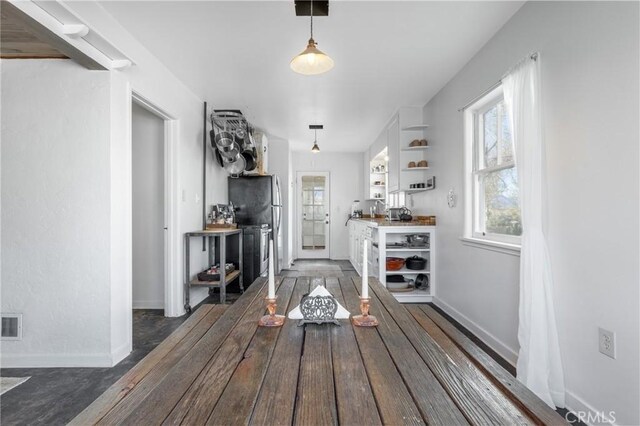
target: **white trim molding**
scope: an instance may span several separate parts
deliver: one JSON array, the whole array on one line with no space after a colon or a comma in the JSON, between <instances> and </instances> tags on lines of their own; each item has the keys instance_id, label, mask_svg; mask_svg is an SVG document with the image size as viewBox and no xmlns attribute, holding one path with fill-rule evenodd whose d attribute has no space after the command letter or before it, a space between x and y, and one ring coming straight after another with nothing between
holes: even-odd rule
<instances>
[{"instance_id":1,"label":"white trim molding","mask_svg":"<svg viewBox=\"0 0 640 426\"><path fill-rule=\"evenodd\" d=\"M434 296L433 303L454 319L460 323L499 355L515 367L518 355L516 351L505 344L486 330L445 302L441 299Z\"/></svg>"},{"instance_id":2,"label":"white trim molding","mask_svg":"<svg viewBox=\"0 0 640 426\"><path fill-rule=\"evenodd\" d=\"M516 256L520 256L521 247L520 245L501 242L490 240L486 240L477 238L467 237L459 237L460 241L467 246L483 249L501 253Z\"/></svg>"},{"instance_id":3,"label":"white trim molding","mask_svg":"<svg viewBox=\"0 0 640 426\"><path fill-rule=\"evenodd\" d=\"M65 353L55 354L44 354L21 353L17 354L1 354L0 361L2 368L62 368L97 367L102 368L107 367L109 368L115 365L113 355L109 353L79 354L69 354Z\"/></svg>"}]
</instances>

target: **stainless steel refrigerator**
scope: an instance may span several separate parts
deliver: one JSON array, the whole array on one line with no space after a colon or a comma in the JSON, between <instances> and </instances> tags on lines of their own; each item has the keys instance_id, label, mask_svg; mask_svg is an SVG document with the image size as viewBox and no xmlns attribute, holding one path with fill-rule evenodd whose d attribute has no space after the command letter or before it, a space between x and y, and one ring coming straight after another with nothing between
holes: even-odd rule
<instances>
[{"instance_id":1,"label":"stainless steel refrigerator","mask_svg":"<svg viewBox=\"0 0 640 426\"><path fill-rule=\"evenodd\" d=\"M256 176L228 177L228 193L229 201L234 204L236 221L238 228L246 229L243 246L248 257L243 264L248 266L244 274L246 283L250 284L258 276L266 274L264 258L265 248L268 254L268 246L264 248L264 241L257 242L261 239L249 237L256 228L260 228L266 225L271 229L274 242L274 270L276 274L280 273L283 263L282 211L282 199L279 178L274 175ZM250 265L256 265L251 269Z\"/></svg>"}]
</instances>

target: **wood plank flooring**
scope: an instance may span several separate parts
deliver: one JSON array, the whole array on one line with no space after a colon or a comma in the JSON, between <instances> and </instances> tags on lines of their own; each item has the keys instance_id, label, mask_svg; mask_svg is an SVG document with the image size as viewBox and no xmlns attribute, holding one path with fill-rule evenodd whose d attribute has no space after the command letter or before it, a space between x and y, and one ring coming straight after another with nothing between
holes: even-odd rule
<instances>
[{"instance_id":1,"label":"wood plank flooring","mask_svg":"<svg viewBox=\"0 0 640 426\"><path fill-rule=\"evenodd\" d=\"M258 318L264 314L265 280L256 281L231 307L205 305L196 311L186 323L77 417L72 424L154 424L271 425L438 424L442 425L531 424L564 424L565 420L538 399L427 305L400 305L375 279L371 279L371 313L381 322L377 328L358 328L345 319L340 325L297 325L297 321L287 320L282 328L262 328L257 326ZM319 285L325 285L352 314L359 311L360 278L354 277L313 278L304 277L277 278L278 312L284 314L296 306L303 295Z\"/></svg>"}]
</instances>

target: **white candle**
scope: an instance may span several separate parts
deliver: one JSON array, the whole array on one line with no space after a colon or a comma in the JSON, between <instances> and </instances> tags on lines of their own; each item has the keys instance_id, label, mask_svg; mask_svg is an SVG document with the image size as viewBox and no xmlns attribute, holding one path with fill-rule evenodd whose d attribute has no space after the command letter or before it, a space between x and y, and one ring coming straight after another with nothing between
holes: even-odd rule
<instances>
[{"instance_id":1,"label":"white candle","mask_svg":"<svg viewBox=\"0 0 640 426\"><path fill-rule=\"evenodd\" d=\"M363 252L362 281L361 298L369 298L368 291L368 269L367 242L366 238L363 242Z\"/></svg>"},{"instance_id":2,"label":"white candle","mask_svg":"<svg viewBox=\"0 0 640 426\"><path fill-rule=\"evenodd\" d=\"M275 298L275 286L274 267L274 263L273 256L274 252L273 245L273 240L269 240L269 249L268 272L268 298Z\"/></svg>"}]
</instances>

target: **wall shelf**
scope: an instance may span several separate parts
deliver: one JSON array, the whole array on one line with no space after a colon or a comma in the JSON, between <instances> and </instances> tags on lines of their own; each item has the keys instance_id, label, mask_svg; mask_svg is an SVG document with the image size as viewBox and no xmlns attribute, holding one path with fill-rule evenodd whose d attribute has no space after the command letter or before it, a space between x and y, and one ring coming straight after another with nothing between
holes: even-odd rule
<instances>
[{"instance_id":1,"label":"wall shelf","mask_svg":"<svg viewBox=\"0 0 640 426\"><path fill-rule=\"evenodd\" d=\"M429 274L430 270L429 269L421 270L414 270L408 269L404 266L402 269L394 271L386 271L386 275L393 275L414 274Z\"/></svg>"},{"instance_id":2,"label":"wall shelf","mask_svg":"<svg viewBox=\"0 0 640 426\"><path fill-rule=\"evenodd\" d=\"M387 253L388 252L428 252L431 250L428 248L413 248L407 247L405 248L386 248Z\"/></svg>"},{"instance_id":3,"label":"wall shelf","mask_svg":"<svg viewBox=\"0 0 640 426\"><path fill-rule=\"evenodd\" d=\"M426 145L428 146L422 146L406 147L401 149L401 151L405 152L408 151L421 151L426 150L430 148L430 146Z\"/></svg>"},{"instance_id":4,"label":"wall shelf","mask_svg":"<svg viewBox=\"0 0 640 426\"><path fill-rule=\"evenodd\" d=\"M418 124L416 125L412 125L406 126L401 129L404 131L418 131L423 130L431 126L427 125L428 124Z\"/></svg>"},{"instance_id":5,"label":"wall shelf","mask_svg":"<svg viewBox=\"0 0 640 426\"><path fill-rule=\"evenodd\" d=\"M428 167L413 167L411 168L403 168L402 171L420 171L427 170L430 168Z\"/></svg>"}]
</instances>

